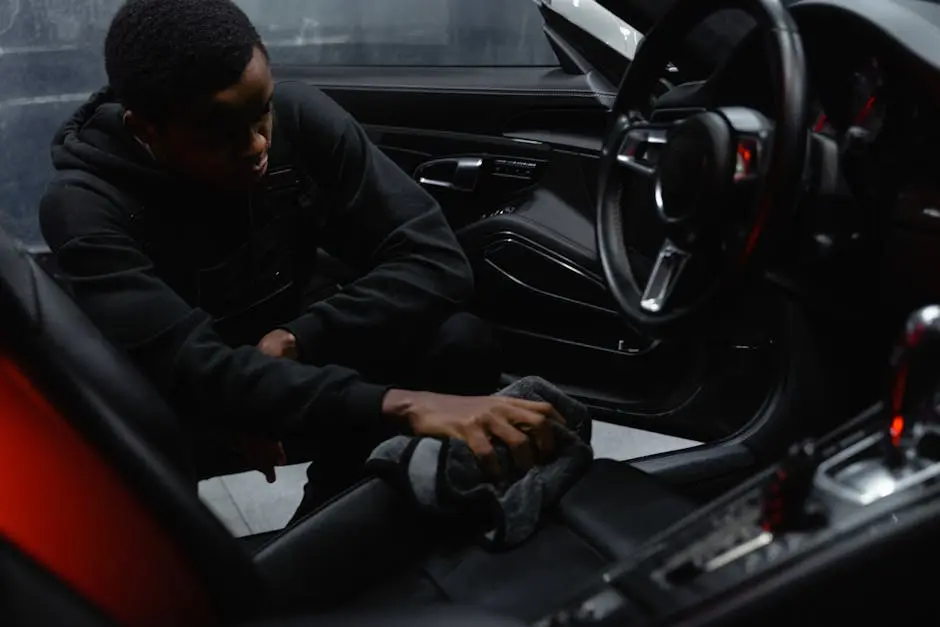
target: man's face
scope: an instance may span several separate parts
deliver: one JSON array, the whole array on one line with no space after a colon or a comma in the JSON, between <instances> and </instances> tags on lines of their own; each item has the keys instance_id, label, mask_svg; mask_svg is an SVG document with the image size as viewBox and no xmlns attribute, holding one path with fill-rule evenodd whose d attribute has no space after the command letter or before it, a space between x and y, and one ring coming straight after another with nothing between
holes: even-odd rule
<instances>
[{"instance_id":1,"label":"man's face","mask_svg":"<svg viewBox=\"0 0 940 627\"><path fill-rule=\"evenodd\" d=\"M157 159L170 169L188 178L224 189L239 190L257 183L266 173L273 125L272 104L274 85L267 58L260 49L256 49L239 82L215 94L208 100L195 104L183 118L155 127L149 127L144 138Z\"/></svg>"}]
</instances>

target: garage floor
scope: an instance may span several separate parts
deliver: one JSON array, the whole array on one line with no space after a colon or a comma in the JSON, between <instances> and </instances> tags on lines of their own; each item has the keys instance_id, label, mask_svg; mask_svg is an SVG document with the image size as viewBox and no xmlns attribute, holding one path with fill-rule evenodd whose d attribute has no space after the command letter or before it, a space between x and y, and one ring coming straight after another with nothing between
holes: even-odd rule
<instances>
[{"instance_id":1,"label":"garage floor","mask_svg":"<svg viewBox=\"0 0 940 627\"><path fill-rule=\"evenodd\" d=\"M278 468L278 480L273 484L268 484L260 473L252 472L216 478L199 483L199 492L202 499L216 514L235 536L245 536L277 530L283 528L299 503L306 478L306 463ZM593 443L596 458L606 458L624 460L691 447L700 443L655 433L603 423L594 422Z\"/></svg>"}]
</instances>

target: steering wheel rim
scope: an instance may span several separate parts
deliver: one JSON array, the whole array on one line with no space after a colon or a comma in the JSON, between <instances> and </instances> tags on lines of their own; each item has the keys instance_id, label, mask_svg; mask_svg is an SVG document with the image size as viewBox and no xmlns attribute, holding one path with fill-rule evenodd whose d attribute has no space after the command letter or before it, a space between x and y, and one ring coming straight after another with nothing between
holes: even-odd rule
<instances>
[{"instance_id":1,"label":"steering wheel rim","mask_svg":"<svg viewBox=\"0 0 940 627\"><path fill-rule=\"evenodd\" d=\"M792 216L804 167L807 143L809 99L805 59L797 26L779 0L678 0L642 41L621 83L611 114L612 119L603 149L599 180L596 232L599 256L609 291L629 324L655 338L686 331L735 279L758 266L780 230L778 225ZM657 117L654 109L645 120L653 87L670 59L670 52L704 19L725 8L744 11L756 21L765 49L774 86L773 124L757 111L736 107L713 108L658 127L651 122ZM677 207L689 198L695 207L686 213L709 214L698 207L709 193L719 197L739 182L738 171L741 167L742 138L756 141L753 164L750 156L745 166L752 165L751 200L755 215L747 230L746 245L688 304L677 304L671 296L689 259L702 238L678 232L701 229L702 215L691 221L680 215L681 228L664 208L664 176L652 168L629 153L645 131L647 144L652 144L652 130L662 131L662 158L671 163L685 162L672 171L689 173L690 156L682 154L675 137L682 134L684 145L701 144L701 170L710 169L708 174L695 174L696 181L709 179L693 196L679 189L688 186L673 174L670 197ZM625 237L625 211L621 202L630 177L638 173L655 179L654 201L667 235L645 288L637 281ZM672 242L669 233L677 234L682 243ZM624 175L624 164L634 171Z\"/></svg>"}]
</instances>

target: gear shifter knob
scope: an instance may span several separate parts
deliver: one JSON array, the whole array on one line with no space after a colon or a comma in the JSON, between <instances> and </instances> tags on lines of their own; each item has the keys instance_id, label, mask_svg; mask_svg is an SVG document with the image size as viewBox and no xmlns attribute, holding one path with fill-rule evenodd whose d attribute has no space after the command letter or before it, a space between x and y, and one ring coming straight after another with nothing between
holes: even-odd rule
<instances>
[{"instance_id":1,"label":"gear shifter knob","mask_svg":"<svg viewBox=\"0 0 940 627\"><path fill-rule=\"evenodd\" d=\"M940 305L929 305L915 311L907 318L902 334L891 357L891 380L886 402L889 425L885 438L887 463L895 468L904 463L904 447L902 440L913 431L912 424L932 408L940 379Z\"/></svg>"},{"instance_id":2,"label":"gear shifter knob","mask_svg":"<svg viewBox=\"0 0 940 627\"><path fill-rule=\"evenodd\" d=\"M940 380L940 305L929 305L915 311L907 318L902 335L891 358L892 381L888 400L892 419L916 408L925 402L931 401L934 390L930 383Z\"/></svg>"}]
</instances>

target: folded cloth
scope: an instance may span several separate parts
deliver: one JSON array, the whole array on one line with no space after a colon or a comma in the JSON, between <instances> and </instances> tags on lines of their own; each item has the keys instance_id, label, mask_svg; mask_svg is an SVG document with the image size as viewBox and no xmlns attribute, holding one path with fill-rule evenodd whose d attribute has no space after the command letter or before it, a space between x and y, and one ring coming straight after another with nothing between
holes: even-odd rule
<instances>
[{"instance_id":1,"label":"folded cloth","mask_svg":"<svg viewBox=\"0 0 940 627\"><path fill-rule=\"evenodd\" d=\"M425 437L398 436L384 442L373 450L366 467L376 475L411 497L423 511L438 515L480 516L486 523L486 530L481 539L486 548L499 550L512 547L526 540L535 530L543 511L555 504L568 489L589 467L593 459L593 450L577 433L590 433L591 418L587 409L541 378L528 376L500 391L498 395L551 403L566 420L566 425L553 423L557 458L546 465L536 466L507 484L497 485L485 476L469 446L459 439L443 440ZM494 439L494 446L503 469L513 467L511 455L506 445Z\"/></svg>"}]
</instances>

